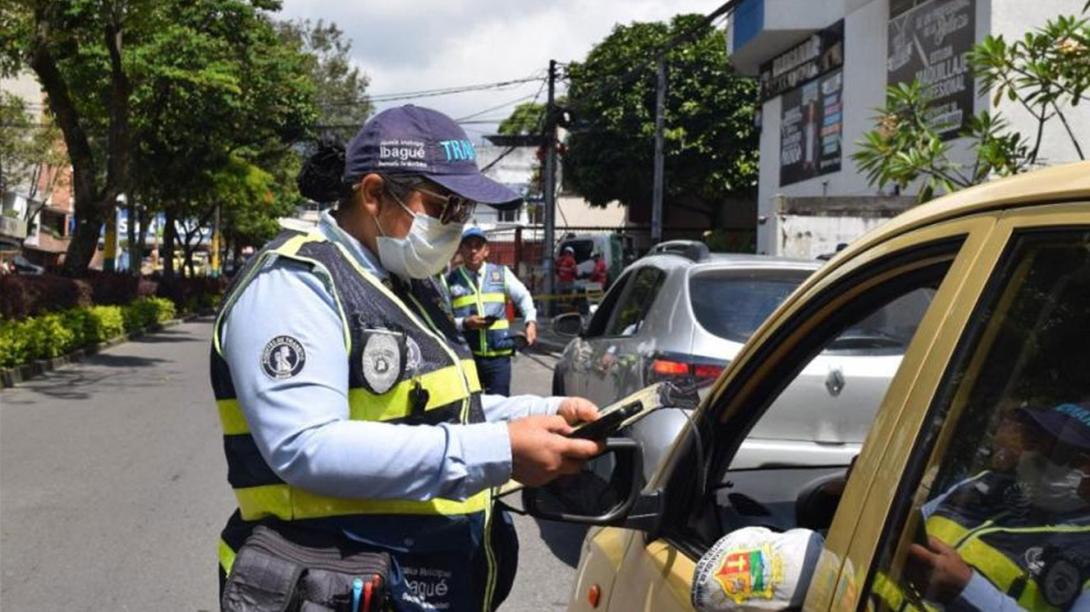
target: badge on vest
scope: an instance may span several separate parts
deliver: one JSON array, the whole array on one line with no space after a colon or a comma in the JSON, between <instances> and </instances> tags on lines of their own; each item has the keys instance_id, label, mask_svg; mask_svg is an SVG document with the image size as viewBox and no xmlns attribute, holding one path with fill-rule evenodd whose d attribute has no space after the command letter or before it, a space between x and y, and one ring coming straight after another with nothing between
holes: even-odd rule
<instances>
[{"instance_id":1,"label":"badge on vest","mask_svg":"<svg viewBox=\"0 0 1090 612\"><path fill-rule=\"evenodd\" d=\"M491 271L491 282L495 283L499 283L502 281L501 272L495 269Z\"/></svg>"},{"instance_id":2,"label":"badge on vest","mask_svg":"<svg viewBox=\"0 0 1090 612\"><path fill-rule=\"evenodd\" d=\"M303 369L306 359L305 352L300 342L291 336L277 336L267 343L262 353L261 362L262 368L266 375L275 380L285 379L295 376Z\"/></svg>"},{"instance_id":3,"label":"badge on vest","mask_svg":"<svg viewBox=\"0 0 1090 612\"><path fill-rule=\"evenodd\" d=\"M361 363L364 382L371 391L380 395L390 390L402 376L407 360L406 336L402 333L379 329L365 331L365 339L361 359Z\"/></svg>"},{"instance_id":4,"label":"badge on vest","mask_svg":"<svg viewBox=\"0 0 1090 612\"><path fill-rule=\"evenodd\" d=\"M1041 581L1045 598L1048 603L1056 607L1065 608L1074 601L1081 591L1083 580L1082 573L1072 560L1061 557L1046 564Z\"/></svg>"}]
</instances>

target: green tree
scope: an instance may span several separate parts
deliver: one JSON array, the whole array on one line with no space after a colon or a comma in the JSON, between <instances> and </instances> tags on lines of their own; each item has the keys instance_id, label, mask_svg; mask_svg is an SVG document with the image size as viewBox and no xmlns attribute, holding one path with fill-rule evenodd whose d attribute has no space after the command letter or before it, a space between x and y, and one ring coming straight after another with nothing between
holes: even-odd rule
<instances>
[{"instance_id":1,"label":"green tree","mask_svg":"<svg viewBox=\"0 0 1090 612\"><path fill-rule=\"evenodd\" d=\"M952 144L942 140L930 119L930 100L918 82L888 87L886 105L877 111L876 128L865 134L853 158L870 183L882 188L891 183L902 190L917 181L922 183L916 198L923 203L941 192L949 192L982 182L992 177L1019 173L1036 166L1046 126L1055 122L1062 126L1075 156L1084 160L1086 149L1070 126L1069 117L1087 97L1086 92L1090 85L1090 25L1086 19L1069 16L1059 16L1048 21L1045 26L1013 42L1006 41L1003 36L989 36L974 47L970 55L970 67L983 92L990 93L993 107L1004 100L1021 105L1037 122L1031 137L1012 130L1001 112L986 110L973 117L959 135L969 140L975 157L968 163L961 163L951 157Z\"/></svg>"},{"instance_id":2,"label":"green tree","mask_svg":"<svg viewBox=\"0 0 1090 612\"><path fill-rule=\"evenodd\" d=\"M127 191L130 153L129 98L132 85L124 63L129 44L139 39L141 26L154 3L149 0L8 0L0 5L0 64L5 74L11 74L25 66L34 71L47 95L50 111L62 134L72 168L72 185L77 225L66 255L64 270L71 275L85 272L95 251L103 221L113 211L118 196Z\"/></svg>"},{"instance_id":3,"label":"green tree","mask_svg":"<svg viewBox=\"0 0 1090 612\"><path fill-rule=\"evenodd\" d=\"M691 42L676 46L666 54L668 70L665 123L665 205L690 208L707 214L712 222L720 203L729 198L752 196L757 180L758 134L754 125L756 90L755 83L734 73L727 61L721 34L709 25L701 25L701 15L679 15L669 23L637 23L616 27L608 37L594 47L584 61L569 65L568 104L574 120L563 160L566 184L598 207L616 200L627 206L649 207L652 195L656 84L656 66L650 59L666 42L679 33L694 31Z\"/></svg>"},{"instance_id":4,"label":"green tree","mask_svg":"<svg viewBox=\"0 0 1090 612\"><path fill-rule=\"evenodd\" d=\"M367 95L369 80L350 60L351 41L345 38L344 32L333 22L303 20L292 22L282 22L280 26L282 38L289 44L303 48L307 58L307 68L317 91L317 102L320 108L318 121L320 135L344 143L352 138L374 109L373 105Z\"/></svg>"},{"instance_id":5,"label":"green tree","mask_svg":"<svg viewBox=\"0 0 1090 612\"><path fill-rule=\"evenodd\" d=\"M545 108L544 104L533 102L525 102L516 106L510 115L499 124L497 130L499 134L508 135L524 135L541 133Z\"/></svg>"},{"instance_id":6,"label":"green tree","mask_svg":"<svg viewBox=\"0 0 1090 612\"><path fill-rule=\"evenodd\" d=\"M164 250L170 253L179 237L190 272L200 230L212 220L217 208L251 206L255 216L269 215L274 226L276 217L291 211L266 206L267 182L290 183L290 177L276 174L292 167L283 160L298 156L290 145L308 137L317 115L314 84L308 71L312 59L298 43L284 42L275 23L254 5L236 0L207 0L181 3L162 15L157 32L137 53L134 62L139 84L133 95L138 149L133 171L135 188L144 202L165 213ZM173 277L173 259L164 259L164 276ZM270 237L247 230L240 234L257 239ZM236 218L226 213L220 218L229 224Z\"/></svg>"}]
</instances>

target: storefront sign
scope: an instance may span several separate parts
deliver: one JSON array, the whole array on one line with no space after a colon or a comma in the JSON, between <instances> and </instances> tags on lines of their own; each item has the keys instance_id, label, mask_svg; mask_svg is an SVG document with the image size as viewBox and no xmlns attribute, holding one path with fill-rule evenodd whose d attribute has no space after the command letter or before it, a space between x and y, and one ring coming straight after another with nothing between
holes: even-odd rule
<instances>
[{"instance_id":1,"label":"storefront sign","mask_svg":"<svg viewBox=\"0 0 1090 612\"><path fill-rule=\"evenodd\" d=\"M843 120L842 90L843 72L838 70L783 94L782 101L780 162L780 186L840 170L842 154L841 144Z\"/></svg>"},{"instance_id":2,"label":"storefront sign","mask_svg":"<svg viewBox=\"0 0 1090 612\"><path fill-rule=\"evenodd\" d=\"M840 67L843 63L843 53L844 21L840 20L829 27L814 34L803 42L762 65L760 69L760 96L762 101L775 97L799 86L829 71Z\"/></svg>"},{"instance_id":3,"label":"storefront sign","mask_svg":"<svg viewBox=\"0 0 1090 612\"><path fill-rule=\"evenodd\" d=\"M956 137L959 130L967 124L974 111L974 82L968 66L968 55L975 41L975 0L926 0L906 8L907 2L901 2L895 15L889 20L888 35L887 83L891 85L919 80L932 101L931 124L945 139Z\"/></svg>"}]
</instances>

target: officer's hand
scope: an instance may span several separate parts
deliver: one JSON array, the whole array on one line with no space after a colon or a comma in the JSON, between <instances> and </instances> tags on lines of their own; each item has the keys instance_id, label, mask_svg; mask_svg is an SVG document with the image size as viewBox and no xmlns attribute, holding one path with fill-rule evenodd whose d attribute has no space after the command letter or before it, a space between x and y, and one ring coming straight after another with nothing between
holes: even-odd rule
<instances>
[{"instance_id":1,"label":"officer's hand","mask_svg":"<svg viewBox=\"0 0 1090 612\"><path fill-rule=\"evenodd\" d=\"M906 573L909 580L927 599L942 602L949 602L956 598L972 578L972 570L962 559L956 550L934 536L929 536L927 547L917 544L912 544L909 549L909 555L906 566Z\"/></svg>"},{"instance_id":2,"label":"officer's hand","mask_svg":"<svg viewBox=\"0 0 1090 612\"><path fill-rule=\"evenodd\" d=\"M589 400L579 397L567 397L560 405L556 414L564 418L566 422L572 425L585 422L590 422L598 419L600 415L597 406Z\"/></svg>"},{"instance_id":3,"label":"officer's hand","mask_svg":"<svg viewBox=\"0 0 1090 612\"><path fill-rule=\"evenodd\" d=\"M527 323L525 327L525 333L527 341L528 346L532 345L536 342L537 334L537 326L536 322L532 322Z\"/></svg>"},{"instance_id":4,"label":"officer's hand","mask_svg":"<svg viewBox=\"0 0 1090 612\"><path fill-rule=\"evenodd\" d=\"M531 416L513 421L508 424L512 457L512 477L525 485L533 487L544 485L559 476L578 473L585 461L601 453L604 449L604 443L564 437L573 430L561 416Z\"/></svg>"},{"instance_id":5,"label":"officer's hand","mask_svg":"<svg viewBox=\"0 0 1090 612\"><path fill-rule=\"evenodd\" d=\"M466 329L483 329L489 327L484 318L477 315L469 315L463 319L463 327Z\"/></svg>"}]
</instances>

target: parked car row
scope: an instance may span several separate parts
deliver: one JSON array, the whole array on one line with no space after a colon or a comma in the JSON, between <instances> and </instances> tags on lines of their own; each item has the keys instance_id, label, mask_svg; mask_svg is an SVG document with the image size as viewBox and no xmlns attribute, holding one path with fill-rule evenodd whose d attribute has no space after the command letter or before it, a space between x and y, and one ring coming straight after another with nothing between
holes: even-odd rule
<instances>
[{"instance_id":1,"label":"parked car row","mask_svg":"<svg viewBox=\"0 0 1090 612\"><path fill-rule=\"evenodd\" d=\"M759 603L774 588L763 580L798 580L803 609L914 609L980 606L982 601L1034 610L1080 609L1090 601L1090 375L1090 163L1079 163L988 183L915 208L864 236L822 265L755 257L709 255L690 245L667 246L628 267L587 322L575 317L555 321L557 328L578 334L565 349L553 383L557 391L583 394L602 404L658 379L701 385L704 399L691 414L668 409L608 446L607 455L585 473L524 494L525 507L536 517L595 525L584 543L569 610L692 610L696 564L726 536L757 526L780 534L801 526L820 536L822 550L803 568L791 566L789 576L757 572L772 553L762 548L714 562L722 601ZM1058 480L1034 469L1052 464L1077 476ZM968 576L978 577L970 594Z\"/></svg>"}]
</instances>

